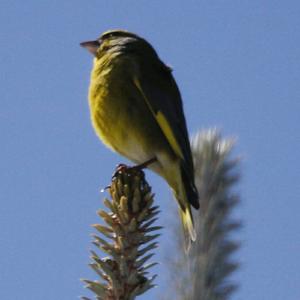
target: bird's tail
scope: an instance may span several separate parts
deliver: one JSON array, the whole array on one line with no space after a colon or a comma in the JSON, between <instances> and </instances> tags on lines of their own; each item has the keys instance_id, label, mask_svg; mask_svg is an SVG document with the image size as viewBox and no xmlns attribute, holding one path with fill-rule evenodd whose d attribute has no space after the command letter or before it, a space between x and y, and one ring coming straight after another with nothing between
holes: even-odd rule
<instances>
[{"instance_id":1,"label":"bird's tail","mask_svg":"<svg viewBox=\"0 0 300 300\"><path fill-rule=\"evenodd\" d=\"M195 209L199 209L198 193L193 181L194 180L191 176L187 176L185 171L180 165L170 161L169 165L163 169L164 173L161 174L167 181L173 192L174 197L177 201L179 210L179 213L183 227L184 238L185 242L185 249L187 253L191 246L191 242L196 241L196 232L194 228L193 217L191 209L192 205Z\"/></svg>"},{"instance_id":2,"label":"bird's tail","mask_svg":"<svg viewBox=\"0 0 300 300\"><path fill-rule=\"evenodd\" d=\"M190 249L191 245L191 242L196 240L196 232L194 228L193 218L192 213L190 207L186 207L183 209L184 208L180 206L179 208L179 212L183 227L184 238L185 242L185 251L188 253Z\"/></svg>"},{"instance_id":3,"label":"bird's tail","mask_svg":"<svg viewBox=\"0 0 300 300\"><path fill-rule=\"evenodd\" d=\"M198 194L196 187L191 179L187 177L183 169L181 169L181 180L179 186L179 191L175 196L179 204L179 212L183 227L184 238L185 242L185 251L188 252L191 246L191 242L196 242L196 232L194 228L193 216L192 214L191 207L192 205L195 209L199 209L199 205Z\"/></svg>"}]
</instances>

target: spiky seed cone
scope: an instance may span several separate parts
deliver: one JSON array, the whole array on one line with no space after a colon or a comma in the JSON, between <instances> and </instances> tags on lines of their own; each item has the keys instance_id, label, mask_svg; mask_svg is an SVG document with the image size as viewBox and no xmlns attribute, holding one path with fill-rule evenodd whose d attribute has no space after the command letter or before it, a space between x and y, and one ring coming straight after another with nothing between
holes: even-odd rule
<instances>
[{"instance_id":1,"label":"spiky seed cone","mask_svg":"<svg viewBox=\"0 0 300 300\"><path fill-rule=\"evenodd\" d=\"M160 234L152 234L162 227L156 226L152 226L155 220L155 216L159 213L158 206L153 206L153 195L142 171L133 168L122 168L116 171L109 189L110 190L111 200L105 198L104 203L109 211L99 210L98 215L105 221L106 225L97 224L93 225L101 235L94 235L94 244L110 256L105 258L100 258L96 253L92 251L92 262L90 265L101 279L96 281L82 280L86 283L86 287L93 291L97 299L108 300L133 300L137 296L145 292L154 286L153 282L156 276L147 277L149 268L157 263L146 264L154 254L150 252L158 246L155 240ZM90 298L82 298L87 300Z\"/></svg>"},{"instance_id":2,"label":"spiky seed cone","mask_svg":"<svg viewBox=\"0 0 300 300\"><path fill-rule=\"evenodd\" d=\"M192 266L192 286L190 300L227 300L238 286L230 281L230 275L238 268L239 264L232 260L232 255L239 247L239 243L233 240L231 236L232 232L240 228L241 224L239 221L233 219L231 215L232 211L240 201L240 197L235 191L235 187L239 180L238 164L240 160L231 158L231 154L234 143L232 139L223 139L217 130L211 130L201 133L194 137L191 145L193 154L196 173L196 185L198 189L202 209L196 219L196 225L200 238L196 243L189 259Z\"/></svg>"},{"instance_id":3,"label":"spiky seed cone","mask_svg":"<svg viewBox=\"0 0 300 300\"><path fill-rule=\"evenodd\" d=\"M194 161L195 173L195 182L198 190L200 202L200 210L194 212L195 228L197 232L197 238L196 242L192 244L191 251L187 257L182 251L182 239L178 240L179 249L178 254L169 259L169 265L171 272L171 283L175 284L175 293L171 297L162 299L191 300L229 300L232 292L238 287L230 281L230 274L236 270L239 265L231 258L240 245L232 238L231 233L240 228L241 223L233 218L231 214L233 210L240 201L240 197L235 192L239 177L238 166L239 160L230 158L234 142L230 139L223 139L217 130L209 130L198 133L192 140L191 147ZM178 227L176 227L176 236L177 232Z\"/></svg>"}]
</instances>

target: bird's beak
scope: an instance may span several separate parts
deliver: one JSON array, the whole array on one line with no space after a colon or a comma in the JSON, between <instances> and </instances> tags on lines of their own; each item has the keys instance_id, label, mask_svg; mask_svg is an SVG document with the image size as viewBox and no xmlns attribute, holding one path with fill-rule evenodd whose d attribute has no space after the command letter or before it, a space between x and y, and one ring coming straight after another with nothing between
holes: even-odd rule
<instances>
[{"instance_id":1,"label":"bird's beak","mask_svg":"<svg viewBox=\"0 0 300 300\"><path fill-rule=\"evenodd\" d=\"M82 47L87 49L89 52L95 56L96 56L98 48L99 48L100 44L101 43L97 40L93 40L95 41L88 41L80 43L80 47L81 45Z\"/></svg>"}]
</instances>

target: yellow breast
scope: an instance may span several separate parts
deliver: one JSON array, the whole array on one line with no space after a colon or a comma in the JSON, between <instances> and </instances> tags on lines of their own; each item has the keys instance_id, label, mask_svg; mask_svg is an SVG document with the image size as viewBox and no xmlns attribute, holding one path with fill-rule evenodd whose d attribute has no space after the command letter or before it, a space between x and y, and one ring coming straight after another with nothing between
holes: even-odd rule
<instances>
[{"instance_id":1,"label":"yellow breast","mask_svg":"<svg viewBox=\"0 0 300 300\"><path fill-rule=\"evenodd\" d=\"M117 133L115 120L118 120L120 113L120 108L113 106L114 101L109 101L110 96L110 85L112 68L108 64L105 68L103 62L95 59L93 69L91 75L91 79L89 91L89 102L91 117L92 124L97 134L102 141L106 145L116 151L116 148L114 140Z\"/></svg>"},{"instance_id":2,"label":"yellow breast","mask_svg":"<svg viewBox=\"0 0 300 300\"><path fill-rule=\"evenodd\" d=\"M93 70L91 76L91 80L89 92L89 101L92 124L97 134L106 146L136 162L146 160L150 154L144 142L143 135L143 118L140 114L144 115L146 107L144 103L138 104L134 102L139 98L138 91L129 85L131 81L128 62L126 66L126 59L120 62L115 57L113 65L103 60L95 60Z\"/></svg>"}]
</instances>

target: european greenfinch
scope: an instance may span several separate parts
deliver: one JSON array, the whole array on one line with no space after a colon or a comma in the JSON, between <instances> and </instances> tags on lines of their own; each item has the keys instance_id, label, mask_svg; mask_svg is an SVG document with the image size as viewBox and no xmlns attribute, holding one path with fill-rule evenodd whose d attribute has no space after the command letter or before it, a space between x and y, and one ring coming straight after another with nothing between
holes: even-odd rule
<instances>
[{"instance_id":1,"label":"european greenfinch","mask_svg":"<svg viewBox=\"0 0 300 300\"><path fill-rule=\"evenodd\" d=\"M179 213L182 221L187 248L196 238L196 233L194 229L191 207L199 209L198 195L194 180L194 171L193 162L180 92L172 75L170 68L161 61L153 47L144 39L135 34L122 30L113 30L104 33L97 40L80 43L83 47L93 54L94 60L89 90L89 102L92 124L97 134L105 145L137 164L149 162L148 167L165 179L171 188L179 206Z\"/></svg>"}]
</instances>

